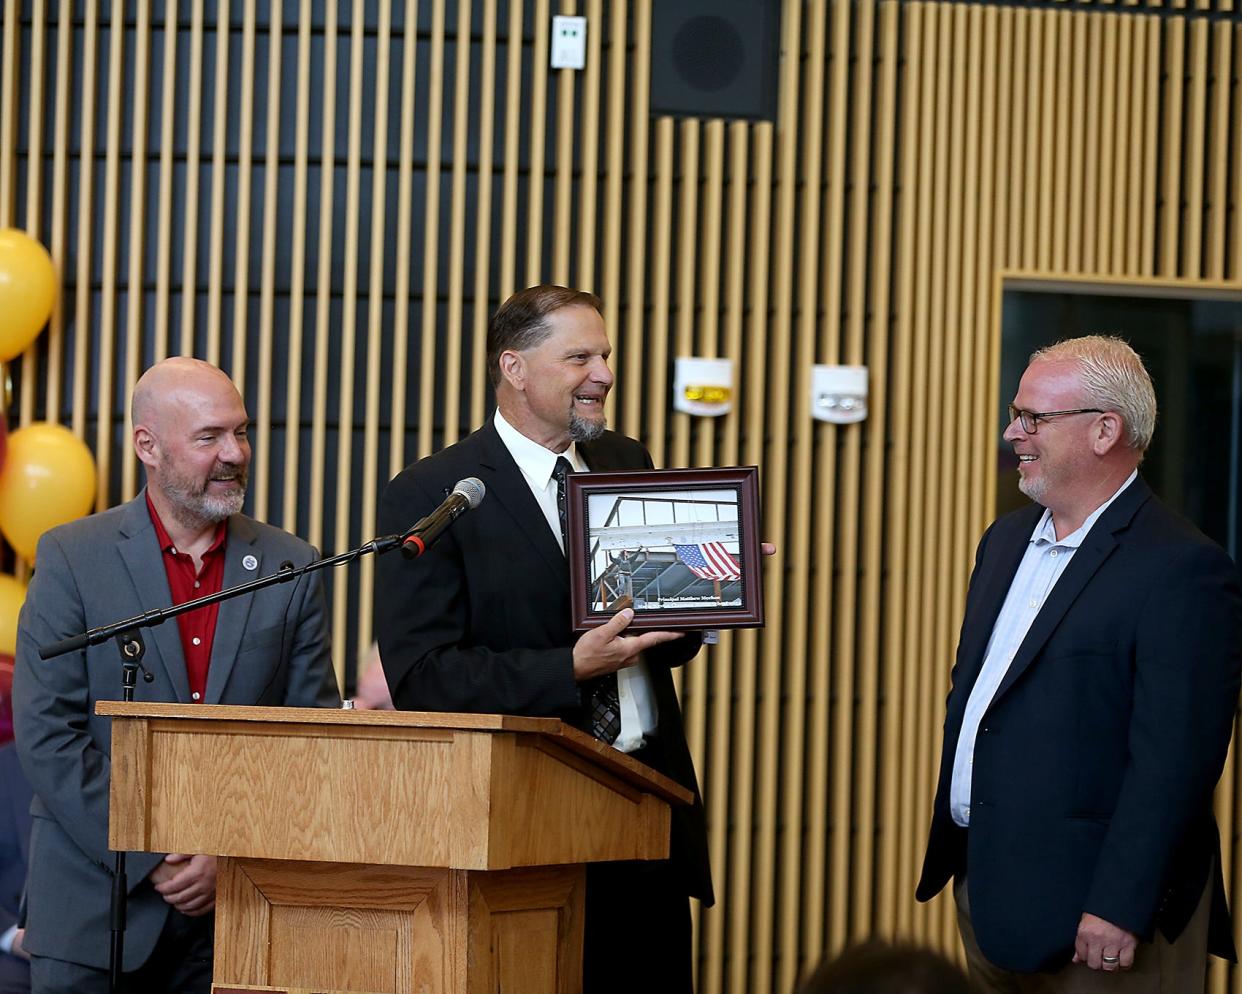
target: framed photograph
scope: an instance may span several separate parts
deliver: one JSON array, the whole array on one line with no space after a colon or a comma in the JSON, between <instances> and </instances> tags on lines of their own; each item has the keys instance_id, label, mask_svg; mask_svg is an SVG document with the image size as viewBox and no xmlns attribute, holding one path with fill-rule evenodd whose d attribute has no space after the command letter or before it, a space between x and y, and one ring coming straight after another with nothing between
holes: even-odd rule
<instances>
[{"instance_id":1,"label":"framed photograph","mask_svg":"<svg viewBox=\"0 0 1242 994\"><path fill-rule=\"evenodd\" d=\"M758 470L755 466L726 468L580 473L567 475L567 553L570 569L573 628L578 632L599 626L624 607L634 608L633 629L713 629L763 626L763 609L759 536Z\"/></svg>"}]
</instances>

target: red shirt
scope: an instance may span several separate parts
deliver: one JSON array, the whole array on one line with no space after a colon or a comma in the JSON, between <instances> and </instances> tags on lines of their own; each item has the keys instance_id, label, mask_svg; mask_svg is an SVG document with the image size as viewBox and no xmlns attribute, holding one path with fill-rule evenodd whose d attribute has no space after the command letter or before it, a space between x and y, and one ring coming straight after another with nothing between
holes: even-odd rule
<instances>
[{"instance_id":1,"label":"red shirt","mask_svg":"<svg viewBox=\"0 0 1242 994\"><path fill-rule=\"evenodd\" d=\"M227 523L220 521L213 543L202 555L202 570L196 573L193 558L175 548L148 494L147 505L162 553L173 605L221 591L223 585ZM192 702L201 702L204 698L219 605L213 604L177 616Z\"/></svg>"}]
</instances>

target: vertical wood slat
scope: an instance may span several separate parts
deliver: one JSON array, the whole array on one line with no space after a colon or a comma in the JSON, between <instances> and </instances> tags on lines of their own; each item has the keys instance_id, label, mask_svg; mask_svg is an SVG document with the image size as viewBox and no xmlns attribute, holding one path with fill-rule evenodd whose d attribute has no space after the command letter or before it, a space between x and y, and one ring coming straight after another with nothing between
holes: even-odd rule
<instances>
[{"instance_id":1,"label":"vertical wood slat","mask_svg":"<svg viewBox=\"0 0 1242 994\"><path fill-rule=\"evenodd\" d=\"M673 172L675 129L674 122L668 118L660 118L655 125L655 144L653 176L655 187L651 252L652 256L651 317L646 326L646 340L649 346L648 368L634 380L641 382L656 378L662 383L665 379L663 369L669 335L668 316L671 310L671 275L673 262L672 231L674 177ZM654 405L648 430L648 446L656 465L666 465L664 424L666 413L662 405Z\"/></svg>"},{"instance_id":2,"label":"vertical wood slat","mask_svg":"<svg viewBox=\"0 0 1242 994\"><path fill-rule=\"evenodd\" d=\"M94 208L95 86L82 85L81 133L78 170L80 187L76 254L77 260L74 312L75 316L74 353L75 378L72 395L73 401L72 430L77 437L85 440L90 378L87 372L91 326L91 268L95 207ZM83 67L83 81L96 79L98 37L96 4L87 2L84 10Z\"/></svg>"},{"instance_id":3,"label":"vertical wood slat","mask_svg":"<svg viewBox=\"0 0 1242 994\"><path fill-rule=\"evenodd\" d=\"M535 42L532 58L531 89L529 108L529 125L530 159L526 243L525 286L531 286L543 282L543 222L546 149L547 69L549 57L550 14L549 0L534 0L534 26Z\"/></svg>"},{"instance_id":4,"label":"vertical wood slat","mask_svg":"<svg viewBox=\"0 0 1242 994\"><path fill-rule=\"evenodd\" d=\"M1207 81L1209 61L1209 48L1208 21L1198 18L1190 26L1190 66L1199 70L1191 72L1185 142L1185 207L1181 228L1182 256L1181 275L1192 279L1203 278L1203 228L1205 155L1207 140Z\"/></svg>"},{"instance_id":5,"label":"vertical wood slat","mask_svg":"<svg viewBox=\"0 0 1242 994\"><path fill-rule=\"evenodd\" d=\"M43 144L46 92L45 78L46 24L45 0L35 0L32 7L32 22L30 56L32 78L40 81L39 85L31 88L28 119L28 146L26 159L27 191L25 218L25 229L31 237L42 242L46 240L42 231ZM22 391L20 421L24 425L34 421L34 406L39 363L37 341L28 348L21 366Z\"/></svg>"},{"instance_id":6,"label":"vertical wood slat","mask_svg":"<svg viewBox=\"0 0 1242 994\"><path fill-rule=\"evenodd\" d=\"M726 916L721 905L726 906L735 882L730 874L729 843L730 778L734 764L730 762L731 746L742 737L739 733L740 716L734 702L734 689L743 683L742 673L733 674L743 667L743 641L730 632L722 633L718 658L725 663L714 668L715 690L707 774L703 784L705 803L708 807L709 853L719 903L714 910L700 912L701 929L698 984L700 990L722 991L731 962L726 959ZM728 163L725 196L727 200L724 299L725 324L723 354L734 358L738 366L733 410L725 418L724 456L746 465L747 459L740 449L741 409L762 406L744 404L749 381L742 358L746 261L748 148L750 129L744 122L733 122L728 129Z\"/></svg>"},{"instance_id":7,"label":"vertical wood slat","mask_svg":"<svg viewBox=\"0 0 1242 994\"><path fill-rule=\"evenodd\" d=\"M702 126L698 120L688 119L681 122L678 163L679 178L677 202L675 284L674 306L676 317L671 352L674 356L694 354L695 296L698 232L700 153ZM690 415L675 412L672 416L672 451L661 453L657 465L689 465ZM649 366L649 381L646 385L650 396L669 397L667 362ZM665 418L662 411L656 418L652 427L652 436L663 440ZM670 353L667 348L657 348L653 353L662 357Z\"/></svg>"},{"instance_id":8,"label":"vertical wood slat","mask_svg":"<svg viewBox=\"0 0 1242 994\"><path fill-rule=\"evenodd\" d=\"M902 671L905 675L902 697L902 770L918 769L918 757L926 755L929 747L919 723L919 688L923 680L922 655L915 646L931 644L924 630L925 616L922 599L925 531L919 505L913 501L905 506L905 534L918 537L906 543L905 585L903 593L904 635ZM917 25L912 17L910 29L921 45L907 60L912 72L919 73L917 163L921 166L932 162L936 84L937 19L933 5L919 4ZM914 449L909 472L910 493L923 494L926 480L926 447L919 443L927 415L928 376L912 376L910 448ZM930 306L929 272L926 267L916 265L908 320L913 341L913 368L924 374L928 367L928 338L924 322ZM917 261L931 258L931 169L916 167L912 190L916 212L909 229ZM926 938L929 909L915 909L907 899L899 908L898 926L903 936L920 940ZM903 776L900 810L913 813L924 803L913 775ZM919 844L913 816L900 821L900 852L910 854ZM907 857L903 860L900 892L908 895L915 888L915 864ZM1012 52L1012 20L1010 16L1006 34Z\"/></svg>"},{"instance_id":9,"label":"vertical wood slat","mask_svg":"<svg viewBox=\"0 0 1242 994\"><path fill-rule=\"evenodd\" d=\"M806 435L795 444L793 535L806 535L811 525L812 436L833 433L809 420L809 368L815 361L831 362L825 353L836 350L835 335L841 309L841 239L832 239L821 249L820 230L839 230L843 224L848 96L850 4L833 1L809 7L805 23L807 66L803 81L802 225L799 233L798 338L802 344L790 407ZM832 533L825 528L835 519L831 489L821 477L825 500L814 507L815 535L805 542L794 536L785 544L813 551L818 563L812 591L809 583L810 555L787 596L790 602L809 606L786 630L786 641L810 646L805 665L792 663L790 675L787 733L782 742L782 819L788 826L802 819L804 759L808 767L806 809L810 815L804 850L800 833L791 833L782 853L781 906L781 966L776 988L784 991L794 987L800 947L815 956L823 948L827 905L848 888L823 889L830 843L836 854L840 833L829 834L829 823L839 811L829 811L828 740L806 743L808 692L812 713L809 730L826 732L831 668L817 663L828 658L829 606L831 589ZM824 331L818 335L821 284L823 288ZM834 908L827 918L844 924ZM831 94L826 115L824 93Z\"/></svg>"},{"instance_id":10,"label":"vertical wood slat","mask_svg":"<svg viewBox=\"0 0 1242 994\"><path fill-rule=\"evenodd\" d=\"M861 602L859 644L860 696L864 703L860 723L861 750L856 767L863 782L860 792L860 836L857 861L861 868L857 890L864 896L851 916L851 940L888 928L892 919L883 917L886 885L892 883L893 873L886 871L885 837L892 837L893 808L881 803L875 780L885 783L893 777L887 717L881 722L881 688L890 711L896 698L888 693L892 659L881 654L885 503L891 492L887 485L885 439L889 422L890 320L890 291L894 261L891 246L879 237L872 240L869 293L872 304L867 361L870 367L869 418L863 487L865 518L862 548L864 575ZM900 7L888 0L880 5L878 108L874 120L880 123L875 150L876 190L874 231L892 231L896 150ZM873 864L878 872L871 879Z\"/></svg>"},{"instance_id":11,"label":"vertical wood slat","mask_svg":"<svg viewBox=\"0 0 1242 994\"><path fill-rule=\"evenodd\" d=\"M596 250L600 128L598 124L607 111L600 104L603 9L602 0L587 0L587 59L582 88L580 138L582 162L576 226L579 232L576 287L596 292ZM616 325L605 321L610 333L615 333ZM557 235L568 245L563 228ZM620 134L624 124L623 118L618 121Z\"/></svg>"},{"instance_id":12,"label":"vertical wood slat","mask_svg":"<svg viewBox=\"0 0 1242 994\"><path fill-rule=\"evenodd\" d=\"M280 108L281 88L283 16L282 0L273 0L269 11L268 50L268 86L265 105L266 144L264 154L263 214L261 244L261 277L258 337L259 341L258 396L248 400L255 413L256 444L259 452L269 452L272 433L273 392L268 387L273 377L273 344L275 339L276 255L278 212L279 157L281 125L276 108ZM269 495L272 469L267 459L262 459L254 475L254 514L260 520L269 521ZM296 434L295 430L286 430L286 437ZM290 337L296 330L290 325Z\"/></svg>"},{"instance_id":13,"label":"vertical wood slat","mask_svg":"<svg viewBox=\"0 0 1242 994\"><path fill-rule=\"evenodd\" d=\"M119 192L124 34L124 5L114 6L109 33L108 100L105 168L102 279L100 317L98 388L99 408L96 434L95 455L97 470L96 509L101 510L111 505L110 476L113 448L111 443L115 342Z\"/></svg>"},{"instance_id":14,"label":"vertical wood slat","mask_svg":"<svg viewBox=\"0 0 1242 994\"><path fill-rule=\"evenodd\" d=\"M1050 99L1050 110L1054 119L1055 139L1055 154L1051 173L1057 177L1052 197L1052 247L1048 263L1050 268L1064 272L1068 267L1068 205L1073 179L1070 175L1070 123L1075 111L1070 110L1074 83L1071 76L1071 66L1074 53L1073 17L1069 12L1059 11L1054 14L1057 33L1055 68L1045 70L1055 81L1055 87ZM980 286L987 286L986 268L980 264ZM991 85L993 73L985 73L982 78L985 88ZM989 141L989 127L981 128L981 142ZM986 164L983 172L991 174Z\"/></svg>"},{"instance_id":15,"label":"vertical wood slat","mask_svg":"<svg viewBox=\"0 0 1242 994\"><path fill-rule=\"evenodd\" d=\"M247 360L250 245L254 116L254 80L256 29L254 4L246 4L243 9L242 28L242 51L240 81L240 100L237 199L236 213L231 224L235 249L233 292L232 359L230 372L239 389L244 393L247 376Z\"/></svg>"},{"instance_id":16,"label":"vertical wood slat","mask_svg":"<svg viewBox=\"0 0 1242 994\"><path fill-rule=\"evenodd\" d=\"M721 244L725 162L725 123L719 119L703 125L703 186L701 218L702 230L698 266L696 315L690 325L692 332L698 330L689 347L692 354L710 357L719 356L719 322L722 306L720 295ZM709 723L709 682L718 694L722 692L720 674L724 670L725 648L708 646L684 677L687 735L696 768L711 773L708 765ZM685 465L702 466L733 464L737 461L728 455L717 458L715 439L718 418L701 418L696 420L689 442ZM701 906L696 902L691 907L693 931L696 939L702 934Z\"/></svg>"},{"instance_id":17,"label":"vertical wood slat","mask_svg":"<svg viewBox=\"0 0 1242 994\"><path fill-rule=\"evenodd\" d=\"M860 568L859 550L863 459L863 425L838 430L844 437L844 446L837 460L841 495L836 522L840 582L836 584L834 655L844 677L839 683L839 701L854 701L861 694L866 700L855 722L838 722L839 743L833 765L839 796L848 799L835 828L838 840L832 866L853 871L849 898L840 914L849 920L842 931L847 941L856 941L870 932L865 922L871 902L874 805L871 772L871 745L875 739L870 703L874 698L874 670L859 658L858 616ZM850 365L862 365L866 360L867 283L869 260L861 249L850 255L846 303L847 321L843 345L835 357ZM873 96L872 59L856 65L852 101L853 132L863 134L871 117ZM870 185L869 142L852 141L851 189L860 190ZM868 244L870 202L865 197L854 196L848 229L860 247ZM856 42L863 50L874 51L874 9L869 4L858 8ZM829 479L828 453L820 452L818 474L821 479ZM860 827L856 839L850 839L844 829L851 819ZM806 950L811 963L820 956L820 949ZM847 723L852 729L847 739L845 731ZM831 348L826 354L830 360L835 356Z\"/></svg>"},{"instance_id":18,"label":"vertical wood slat","mask_svg":"<svg viewBox=\"0 0 1242 994\"><path fill-rule=\"evenodd\" d=\"M163 43L163 79L161 109L160 155L156 266L156 290L153 328L154 358L158 361L169 355L169 328L171 289L170 275L173 219L173 163L177 85L177 63L179 18L177 0L168 0L165 10L165 27Z\"/></svg>"},{"instance_id":19,"label":"vertical wood slat","mask_svg":"<svg viewBox=\"0 0 1242 994\"><path fill-rule=\"evenodd\" d=\"M1209 170L1207 257L1203 275L1209 280L1220 281L1225 280L1226 237L1228 214L1227 205L1229 146L1230 79L1233 55L1231 26L1227 21L1212 25L1212 39L1215 56L1213 72L1214 80L1210 127L1212 153Z\"/></svg>"},{"instance_id":20,"label":"vertical wood slat","mask_svg":"<svg viewBox=\"0 0 1242 994\"><path fill-rule=\"evenodd\" d=\"M310 234L307 228L307 218L299 212L292 235L290 271L289 349L286 366L288 388L285 408L286 440L281 527L301 534L298 511L301 497L298 483L302 452L301 440L305 306L305 281L306 249ZM298 30L293 179L295 203L306 204L308 184L311 55L310 0L300 0L298 7ZM403 327L394 325L394 351L404 347ZM400 367L394 379L402 373Z\"/></svg>"},{"instance_id":21,"label":"vertical wood slat","mask_svg":"<svg viewBox=\"0 0 1242 994\"><path fill-rule=\"evenodd\" d=\"M380 400L382 389L382 356L384 328L384 254L388 212L387 206L388 120L392 11L391 0L385 0L380 4L379 31L376 47L375 115L377 123L372 146L370 270L367 292L367 323L363 455L360 541L367 541L376 534L377 500L380 480L379 467ZM370 658L372 639L372 613L368 608L374 596L374 555L362 559L359 573L358 596L362 609L358 612L355 660L360 661ZM343 689L346 682L341 674L340 684Z\"/></svg>"},{"instance_id":22,"label":"vertical wood slat","mask_svg":"<svg viewBox=\"0 0 1242 994\"><path fill-rule=\"evenodd\" d=\"M1089 17L1085 12L1077 11L1071 14L1072 49L1071 94L1069 113L1071 121L1070 134L1070 148L1077 150L1085 148L1087 54ZM1069 193L1067 244L1067 271L1077 271L1081 265L1084 254L1083 235L1084 202L1087 198L1085 188L1087 178L1081 164L1081 157L1076 157L1073 168L1068 171Z\"/></svg>"},{"instance_id":23,"label":"vertical wood slat","mask_svg":"<svg viewBox=\"0 0 1242 994\"><path fill-rule=\"evenodd\" d=\"M1179 265L1180 231L1182 220L1181 200L1183 133L1183 90L1185 23L1179 19L1172 19L1165 23L1166 37L1164 52L1165 57L1163 143L1160 159L1161 191L1162 204L1157 275L1172 277L1183 272Z\"/></svg>"},{"instance_id":24,"label":"vertical wood slat","mask_svg":"<svg viewBox=\"0 0 1242 994\"><path fill-rule=\"evenodd\" d=\"M392 393L389 418L391 427L389 459L387 476L393 477L405 463L405 453L411 297L411 245L413 224L398 223L396 241L396 267L393 325ZM417 10L406 12L402 45L402 59L401 120L398 159L398 219L411 217L413 198L413 155L415 135L415 77L417 46ZM514 6L520 15L520 4L515 2Z\"/></svg>"},{"instance_id":25,"label":"vertical wood slat","mask_svg":"<svg viewBox=\"0 0 1242 994\"><path fill-rule=\"evenodd\" d=\"M1115 158L1117 125L1116 108L1116 62L1117 58L1119 17L1108 15L1101 19L1103 54L1099 69L1100 89L1099 148L1100 152L1099 173L1101 180L1097 189L1097 227L1093 237L1097 253L1097 267L1099 272L1110 273L1114 271L1114 261L1112 255L1113 233L1113 193L1115 186Z\"/></svg>"},{"instance_id":26,"label":"vertical wood slat","mask_svg":"<svg viewBox=\"0 0 1242 994\"><path fill-rule=\"evenodd\" d=\"M221 354L225 190L226 186L227 122L229 73L229 33L230 15L229 0L221 0L217 9L213 137L210 226L210 242L208 272L208 308L205 359L219 366Z\"/></svg>"},{"instance_id":27,"label":"vertical wood slat","mask_svg":"<svg viewBox=\"0 0 1242 994\"><path fill-rule=\"evenodd\" d=\"M351 491L353 487L353 438L359 268L361 157L361 119L365 17L365 0L353 0L351 12L348 132L347 136L343 298L340 334L340 354L337 383L339 391L336 480L337 484L333 548L337 555L350 547ZM344 686L346 653L345 640L349 591L352 584L351 570L338 568L332 578L333 631L337 636L331 647L338 686Z\"/></svg>"},{"instance_id":28,"label":"vertical wood slat","mask_svg":"<svg viewBox=\"0 0 1242 994\"><path fill-rule=\"evenodd\" d=\"M1133 185L1134 177L1125 164L1133 161L1133 147L1134 135L1130 128L1132 94L1128 83L1133 54L1134 18L1117 17L1118 46L1116 63L1113 70L1116 96L1115 119L1115 162L1117 166L1113 174L1111 212L1112 218L1110 256L1112 273L1127 274L1126 241L1128 218L1126 211L1128 188Z\"/></svg>"},{"instance_id":29,"label":"vertical wood slat","mask_svg":"<svg viewBox=\"0 0 1242 994\"><path fill-rule=\"evenodd\" d=\"M129 263L125 334L124 377L124 397L129 399L141 370L143 338L144 288L143 272L147 205L146 194L147 103L149 80L149 10L146 4L140 5L135 33L134 72L134 92L132 108L132 154L130 172ZM125 426L121 446L123 472L121 494L123 499L131 499L137 491L137 460L135 450L127 441L132 435L132 414L127 403L121 420Z\"/></svg>"},{"instance_id":30,"label":"vertical wood slat","mask_svg":"<svg viewBox=\"0 0 1242 994\"><path fill-rule=\"evenodd\" d=\"M509 8L506 84L504 173L501 233L501 259L498 277L498 298L504 300L516 289L517 271L516 251L518 242L517 225L519 162L519 129L521 117L522 41L523 0L511 0Z\"/></svg>"},{"instance_id":31,"label":"vertical wood slat","mask_svg":"<svg viewBox=\"0 0 1242 994\"><path fill-rule=\"evenodd\" d=\"M187 163L184 217L182 285L181 330L179 353L183 355L195 355L196 304L198 295L197 270L198 226L200 205L200 157L202 134L202 79L203 73L204 3L200 0L191 0L191 36L190 40L187 130ZM331 96L330 92L324 95L327 101Z\"/></svg>"},{"instance_id":32,"label":"vertical wood slat","mask_svg":"<svg viewBox=\"0 0 1242 994\"><path fill-rule=\"evenodd\" d=\"M454 84L452 170L449 228L448 287L446 314L443 386L444 445L455 443L461 435L460 414L461 405L464 295L466 192L468 121L471 65L471 3L459 3L456 30L456 61L453 72Z\"/></svg>"},{"instance_id":33,"label":"vertical wood slat","mask_svg":"<svg viewBox=\"0 0 1242 994\"><path fill-rule=\"evenodd\" d=\"M438 299L438 259L442 122L445 6L444 0L432 0L431 45L428 82L426 198L424 204L424 246L419 365L420 370L418 408L418 458L424 457L432 452L435 406L437 352L436 343Z\"/></svg>"},{"instance_id":34,"label":"vertical wood slat","mask_svg":"<svg viewBox=\"0 0 1242 994\"><path fill-rule=\"evenodd\" d=\"M758 851L752 907L756 925L750 949L757 965L751 989L757 992L772 991L774 978L768 968L775 946L777 889L776 860L780 841L778 829L780 773L781 702L785 617L781 610L767 615L762 658L762 705L758 723L757 828L754 843ZM773 275L768 305L771 347L768 370L768 395L784 398L790 394L791 336L783 330L793 327L798 148L797 137L799 63L793 58L783 61L776 135L777 143L776 213L772 254ZM788 418L778 417L771 428L763 466L767 506L779 510L765 521L765 531L789 561L795 554L788 542L783 511L789 498L787 453L790 436ZM802 24L800 5L788 5L782 18L783 47L786 52L799 51ZM785 604L785 575L772 571L765 591L770 604Z\"/></svg>"},{"instance_id":35,"label":"vertical wood slat","mask_svg":"<svg viewBox=\"0 0 1242 994\"><path fill-rule=\"evenodd\" d=\"M625 341L634 344L622 352L617 369L624 369L622 380L624 397L622 430L631 437L642 437L642 417L643 349L636 345L643 342L647 316L642 302L648 301L646 262L650 249L647 229L650 125L645 114L631 123L631 150L627 199L629 210L627 265L627 284L631 302L626 315ZM634 0L634 41L633 72L631 84L631 107L644 109L649 105L652 0Z\"/></svg>"},{"instance_id":36,"label":"vertical wood slat","mask_svg":"<svg viewBox=\"0 0 1242 994\"><path fill-rule=\"evenodd\" d=\"M901 775L913 751L912 725L906 720L911 679L904 648L908 643L907 583L911 544L906 540L911 446L896 445L888 465L885 509L885 567L890 579L883 592L885 624L882 654L886 662L883 685L887 704L882 741L884 760L881 806L894 826L880 838L880 891L877 911L879 926L890 938L909 936L914 909L909 897L913 885L913 864L907 855L913 832L908 827L912 791L909 777ZM901 81L899 137L896 143L901 189L911 192L900 199L894 243L893 278L894 315L891 336L893 382L891 420L894 435L911 439L914 421L911 403L914 374L912 353L917 223L917 168L920 146L920 98L923 7L916 3L903 12L902 58L905 69Z\"/></svg>"},{"instance_id":37,"label":"vertical wood slat","mask_svg":"<svg viewBox=\"0 0 1242 994\"><path fill-rule=\"evenodd\" d=\"M607 106L605 116L606 153L602 266L602 276L598 280L604 304L604 318L614 349L611 362L613 370L620 370L628 349L621 320L621 282L625 165L625 142L618 139L626 133L626 73L627 5L612 3L609 24L610 43L608 57ZM612 390L606 402L606 416L609 424L617 424L616 409L620 391ZM601 42L602 18L598 12L599 0L590 0L592 23L601 25L594 36L596 46ZM584 264L579 281L584 288L598 282L590 278ZM642 121L636 130L645 130L646 122ZM591 143L599 142L597 133ZM589 127L584 121L584 134Z\"/></svg>"},{"instance_id":38,"label":"vertical wood slat","mask_svg":"<svg viewBox=\"0 0 1242 994\"><path fill-rule=\"evenodd\" d=\"M574 226L571 221L573 168L575 142L574 113L575 77L578 71L571 69L560 69L557 75L556 170L554 185L554 213L552 282L562 286L570 283L571 232ZM574 16L577 12L576 0L561 0L561 13ZM594 33L588 26L587 36L592 37Z\"/></svg>"},{"instance_id":39,"label":"vertical wood slat","mask_svg":"<svg viewBox=\"0 0 1242 994\"><path fill-rule=\"evenodd\" d=\"M17 91L20 63L18 51L20 21L17 0L5 0L2 49L0 68L0 227L8 228L14 225L16 155Z\"/></svg>"},{"instance_id":40,"label":"vertical wood slat","mask_svg":"<svg viewBox=\"0 0 1242 994\"><path fill-rule=\"evenodd\" d=\"M332 285L333 206L335 169L336 87L326 87L323 94L321 151L319 160L320 184L318 215L319 222L317 260L311 431L310 504L306 539L317 548L323 548L326 475L326 429L328 398L328 367ZM322 78L335 80L337 73L337 4L326 4L325 37Z\"/></svg>"},{"instance_id":41,"label":"vertical wood slat","mask_svg":"<svg viewBox=\"0 0 1242 994\"><path fill-rule=\"evenodd\" d=\"M470 429L483 424L487 394L487 375L485 367L486 333L490 304L488 287L491 281L490 258L494 140L494 102L497 44L497 13L495 4L485 4L483 12L482 47L480 70L479 133L477 215L475 237L475 278L473 286L474 308L471 323L471 354L474 358L472 372L468 375L471 381ZM399 212L399 218L407 216Z\"/></svg>"},{"instance_id":42,"label":"vertical wood slat","mask_svg":"<svg viewBox=\"0 0 1242 994\"><path fill-rule=\"evenodd\" d=\"M73 6L71 0L65 0L57 30L55 129L53 141L53 196L50 247L58 288L48 329L48 365L46 379L47 394L45 419L54 423L60 423L61 399L65 373L64 337L65 327L65 263L68 252L69 149L70 91L73 85L72 41L73 33ZM75 368L75 376L82 377L84 372Z\"/></svg>"},{"instance_id":43,"label":"vertical wood slat","mask_svg":"<svg viewBox=\"0 0 1242 994\"><path fill-rule=\"evenodd\" d=\"M1131 77L1126 83L1131 95L1129 129L1131 137L1131 154L1133 162L1143 162L1151 140L1144 127L1146 116L1146 88L1144 82L1147 70L1147 39L1151 21L1145 18L1135 18L1133 26L1134 37L1132 46ZM1126 222L1126 250L1125 271L1133 277L1142 273L1142 261L1146 254L1143 250L1142 234L1144 185L1141 169L1130 178L1125 212Z\"/></svg>"}]
</instances>

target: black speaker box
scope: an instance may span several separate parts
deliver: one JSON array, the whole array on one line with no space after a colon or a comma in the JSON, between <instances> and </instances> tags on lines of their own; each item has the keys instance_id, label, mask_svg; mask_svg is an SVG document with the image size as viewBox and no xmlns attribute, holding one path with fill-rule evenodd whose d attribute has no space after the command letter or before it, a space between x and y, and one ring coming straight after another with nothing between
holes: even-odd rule
<instances>
[{"instance_id":1,"label":"black speaker box","mask_svg":"<svg viewBox=\"0 0 1242 994\"><path fill-rule=\"evenodd\" d=\"M777 112L780 50L780 0L655 0L652 13L651 114L685 117L714 117L775 120Z\"/></svg>"}]
</instances>

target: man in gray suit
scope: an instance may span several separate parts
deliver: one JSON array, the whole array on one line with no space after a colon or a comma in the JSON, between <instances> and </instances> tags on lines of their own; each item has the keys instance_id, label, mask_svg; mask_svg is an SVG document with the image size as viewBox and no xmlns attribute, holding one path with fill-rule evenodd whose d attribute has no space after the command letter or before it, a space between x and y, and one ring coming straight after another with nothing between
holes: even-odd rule
<instances>
[{"instance_id":1,"label":"man in gray suit","mask_svg":"<svg viewBox=\"0 0 1242 994\"><path fill-rule=\"evenodd\" d=\"M148 488L130 503L49 531L38 543L36 569L20 619L13 694L17 749L35 793L25 936L35 994L107 991L110 936L108 909L113 858L107 845L110 725L94 713L96 701L121 697L121 665L112 642L43 662L38 647L152 608L167 607L274 571L287 561L301 567L316 555L306 542L241 515L250 458L246 408L231 381L218 368L197 360L174 357L145 372L132 396L133 445L146 470ZM147 632L145 666L153 680L137 682L135 700L247 705L334 706L340 703L328 651L323 590L317 573L187 614ZM129 907L123 967L129 991L206 992L210 989L215 857L141 853L128 857Z\"/></svg>"}]
</instances>

